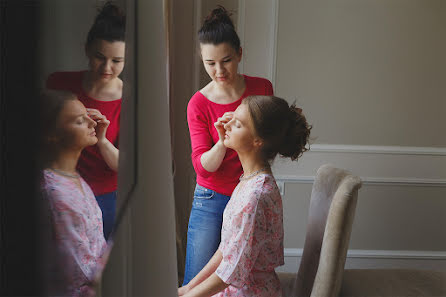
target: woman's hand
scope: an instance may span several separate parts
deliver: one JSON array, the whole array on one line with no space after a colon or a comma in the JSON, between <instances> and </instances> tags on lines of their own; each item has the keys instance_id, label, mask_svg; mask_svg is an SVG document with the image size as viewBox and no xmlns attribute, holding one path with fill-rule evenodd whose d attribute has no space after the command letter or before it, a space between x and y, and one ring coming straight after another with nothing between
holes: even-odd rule
<instances>
[{"instance_id":1,"label":"woman's hand","mask_svg":"<svg viewBox=\"0 0 446 297\"><path fill-rule=\"evenodd\" d=\"M186 286L183 286L179 288L178 289L178 296L182 296L189 292L190 290L189 286L188 285L184 285Z\"/></svg>"},{"instance_id":2,"label":"woman's hand","mask_svg":"<svg viewBox=\"0 0 446 297\"><path fill-rule=\"evenodd\" d=\"M119 155L119 151L106 137L106 132L110 122L99 110L95 109L87 108L87 112L91 119L97 122L97 126L95 128L96 132L96 136L98 139L97 145L103 158L106 163L112 170L117 171L118 169Z\"/></svg>"},{"instance_id":3,"label":"woman's hand","mask_svg":"<svg viewBox=\"0 0 446 297\"><path fill-rule=\"evenodd\" d=\"M227 112L223 114L221 118L220 116L214 124L214 126L218 132L220 141L223 142L225 138L225 134L226 130L225 131L224 125L230 121L233 117L234 112Z\"/></svg>"},{"instance_id":4,"label":"woman's hand","mask_svg":"<svg viewBox=\"0 0 446 297\"><path fill-rule=\"evenodd\" d=\"M103 142L106 140L106 132L110 122L106 117L106 116L102 114L99 110L90 108L87 108L87 113L91 119L92 119L97 122L96 131L96 135L98 139L98 143Z\"/></svg>"}]
</instances>

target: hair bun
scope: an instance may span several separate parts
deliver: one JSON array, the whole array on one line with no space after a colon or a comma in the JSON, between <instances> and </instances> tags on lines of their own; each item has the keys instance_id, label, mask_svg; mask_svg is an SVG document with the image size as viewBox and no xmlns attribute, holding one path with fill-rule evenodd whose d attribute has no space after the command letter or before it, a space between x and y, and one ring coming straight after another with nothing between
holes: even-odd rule
<instances>
[{"instance_id":1,"label":"hair bun","mask_svg":"<svg viewBox=\"0 0 446 297\"><path fill-rule=\"evenodd\" d=\"M223 6L219 5L218 4L217 8L213 9L211 13L205 18L204 25L219 24L224 24L229 25L234 29L235 29L234 25L230 17L232 14L227 11Z\"/></svg>"},{"instance_id":2,"label":"hair bun","mask_svg":"<svg viewBox=\"0 0 446 297\"><path fill-rule=\"evenodd\" d=\"M289 157L293 160L298 159L304 152L309 150L306 146L308 143L311 127L307 122L305 117L302 112L302 109L297 107L293 104L289 106L289 125L287 131L286 136L280 150L279 149L279 154L285 157Z\"/></svg>"},{"instance_id":3,"label":"hair bun","mask_svg":"<svg viewBox=\"0 0 446 297\"><path fill-rule=\"evenodd\" d=\"M201 44L212 44L217 45L223 43L227 43L238 53L240 46L240 40L237 34L233 23L230 17L230 13L222 6L218 5L206 18L202 26L198 32L198 39Z\"/></svg>"},{"instance_id":4,"label":"hair bun","mask_svg":"<svg viewBox=\"0 0 446 297\"><path fill-rule=\"evenodd\" d=\"M122 22L125 22L125 16L123 12L119 7L115 5L110 1L109 1L104 4L104 5L99 11L99 12L96 18L96 22L100 20L105 19L111 18Z\"/></svg>"},{"instance_id":5,"label":"hair bun","mask_svg":"<svg viewBox=\"0 0 446 297\"><path fill-rule=\"evenodd\" d=\"M105 40L110 42L119 41L125 41L125 32L126 18L124 13L118 6L114 5L111 1L107 1L104 5L99 11L94 21L94 23L90 29L87 36L86 47L90 47L94 40Z\"/></svg>"},{"instance_id":6,"label":"hair bun","mask_svg":"<svg viewBox=\"0 0 446 297\"><path fill-rule=\"evenodd\" d=\"M264 160L272 161L278 153L284 157L288 157L295 160L301 156L303 152L308 150L307 146L311 128L301 110L292 103L291 107L285 99L274 96L257 96L249 96L243 99L243 104L247 105L257 135L264 141L261 150Z\"/></svg>"}]
</instances>

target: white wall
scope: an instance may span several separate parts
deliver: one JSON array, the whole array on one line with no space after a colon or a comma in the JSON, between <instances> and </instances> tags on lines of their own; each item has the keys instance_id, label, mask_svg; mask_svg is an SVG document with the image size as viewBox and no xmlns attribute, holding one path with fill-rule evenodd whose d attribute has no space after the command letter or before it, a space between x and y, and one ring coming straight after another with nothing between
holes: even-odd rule
<instances>
[{"instance_id":1,"label":"white wall","mask_svg":"<svg viewBox=\"0 0 446 297\"><path fill-rule=\"evenodd\" d=\"M446 3L440 0L418 1L414 0L378 1L366 0L318 1L300 0L239 0L241 25L244 29L244 73L271 78L276 94L300 105L313 127L312 134L313 140L312 151L306 153L298 163L276 161L274 171L284 189L286 266L282 270L295 271L304 242L307 214L312 182L317 168L325 162L350 170L364 179L364 185L360 191L356 216L353 228L347 267L428 267L446 270L446 226L444 218L446 211L446 134L441 132L446 123L445 111L446 47Z\"/></svg>"}]
</instances>

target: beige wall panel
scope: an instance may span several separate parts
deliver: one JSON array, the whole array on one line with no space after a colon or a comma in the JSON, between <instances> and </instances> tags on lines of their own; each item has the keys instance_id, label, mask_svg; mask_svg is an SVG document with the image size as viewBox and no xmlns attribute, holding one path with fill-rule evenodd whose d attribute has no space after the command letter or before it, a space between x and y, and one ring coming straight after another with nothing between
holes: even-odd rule
<instances>
[{"instance_id":1,"label":"beige wall panel","mask_svg":"<svg viewBox=\"0 0 446 297\"><path fill-rule=\"evenodd\" d=\"M364 184L359 193L358 202L349 248L356 250L393 250L402 251L406 250L421 251L446 251L446 238L442 235L446 234L446 221L445 217L446 207L446 188L430 186L411 186L407 185L399 186L376 185ZM285 183L284 210L285 248L303 248L304 244L310 197L312 183Z\"/></svg>"},{"instance_id":2,"label":"beige wall panel","mask_svg":"<svg viewBox=\"0 0 446 297\"><path fill-rule=\"evenodd\" d=\"M273 67L275 43L274 44L275 24L275 12L277 0L240 0L240 6L241 12L245 16L240 19L240 32L242 37L243 57L242 66L243 64L243 73L253 76L263 77L273 81Z\"/></svg>"},{"instance_id":3,"label":"beige wall panel","mask_svg":"<svg viewBox=\"0 0 446 297\"><path fill-rule=\"evenodd\" d=\"M308 211L310 203L312 184L308 183L289 183L285 185L285 194L283 197L282 195L284 212L283 211L284 219L284 248L303 248L305 240L306 228L308 217Z\"/></svg>"},{"instance_id":4,"label":"beige wall panel","mask_svg":"<svg viewBox=\"0 0 446 297\"><path fill-rule=\"evenodd\" d=\"M297 99L314 127L313 134L317 143L346 144L423 146L446 147L446 133L439 133L446 126L445 107L446 87L446 2L441 0L430 0L358 1L354 0L322 1L299 0L295 1L280 1L278 19L276 74L276 93L291 100Z\"/></svg>"},{"instance_id":5,"label":"beige wall panel","mask_svg":"<svg viewBox=\"0 0 446 297\"><path fill-rule=\"evenodd\" d=\"M446 188L442 187L404 186L366 185L360 191L356 216L349 248L355 249L378 250L385 250L446 251L446 217Z\"/></svg>"}]
</instances>

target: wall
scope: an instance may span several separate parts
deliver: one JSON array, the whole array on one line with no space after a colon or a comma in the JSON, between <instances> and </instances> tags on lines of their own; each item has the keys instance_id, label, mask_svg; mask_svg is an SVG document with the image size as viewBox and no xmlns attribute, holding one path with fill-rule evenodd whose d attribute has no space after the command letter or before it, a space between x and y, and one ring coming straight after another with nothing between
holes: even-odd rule
<instances>
[{"instance_id":1,"label":"wall","mask_svg":"<svg viewBox=\"0 0 446 297\"><path fill-rule=\"evenodd\" d=\"M446 247L444 214L446 210L446 134L441 132L446 123L446 117L442 116L446 110L444 82L446 78L446 2L437 0L370 1L244 0L239 0L239 6L244 48L244 74L268 77L272 80L276 94L300 105L313 126L311 151L306 153L298 163L277 160L273 169L284 192L286 265L281 270L296 271L304 240L311 185L317 168L325 162L350 170L363 178L364 184L360 192L347 263L347 267L414 267L446 269Z\"/></svg>"},{"instance_id":2,"label":"wall","mask_svg":"<svg viewBox=\"0 0 446 297\"><path fill-rule=\"evenodd\" d=\"M51 73L57 71L77 71L87 69L88 63L85 53L84 47L87 35L90 28L94 21L98 8L102 6L105 0L41 0L42 23L40 24L41 36L40 48L42 81ZM114 2L125 10L125 0L115 0Z\"/></svg>"}]
</instances>

